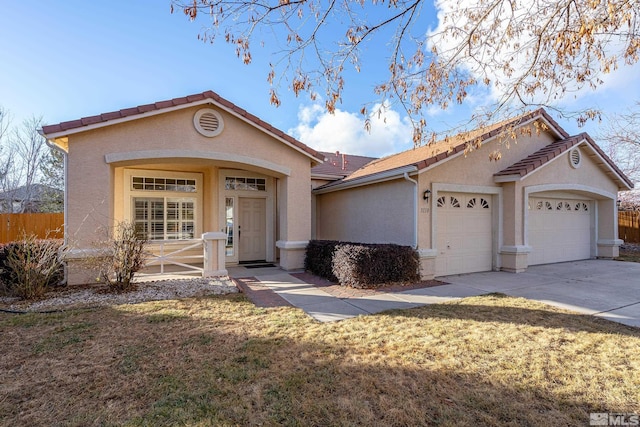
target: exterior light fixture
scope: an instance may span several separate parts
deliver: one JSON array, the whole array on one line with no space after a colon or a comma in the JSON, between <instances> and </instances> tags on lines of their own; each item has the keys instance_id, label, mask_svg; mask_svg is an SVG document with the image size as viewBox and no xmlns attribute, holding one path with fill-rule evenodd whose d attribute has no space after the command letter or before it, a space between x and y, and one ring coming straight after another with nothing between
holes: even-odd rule
<instances>
[{"instance_id":1,"label":"exterior light fixture","mask_svg":"<svg viewBox=\"0 0 640 427\"><path fill-rule=\"evenodd\" d=\"M426 201L428 201L431 193L431 190L428 189L424 191L423 195L423 199Z\"/></svg>"}]
</instances>

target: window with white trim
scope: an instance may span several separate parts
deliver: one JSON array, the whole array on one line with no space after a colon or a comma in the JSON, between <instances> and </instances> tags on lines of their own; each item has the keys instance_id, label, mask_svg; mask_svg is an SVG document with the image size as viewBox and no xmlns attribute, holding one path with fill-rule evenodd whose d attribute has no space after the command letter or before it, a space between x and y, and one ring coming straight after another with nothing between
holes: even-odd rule
<instances>
[{"instance_id":1,"label":"window with white trim","mask_svg":"<svg viewBox=\"0 0 640 427\"><path fill-rule=\"evenodd\" d=\"M225 190L235 190L258 191L266 191L266 178L242 177L225 177Z\"/></svg>"},{"instance_id":2,"label":"window with white trim","mask_svg":"<svg viewBox=\"0 0 640 427\"><path fill-rule=\"evenodd\" d=\"M146 236L150 240L174 240L193 239L195 234L195 199L191 198L178 199L166 197L164 198L145 198L133 197L134 211L134 216L133 220L138 231Z\"/></svg>"},{"instance_id":3,"label":"window with white trim","mask_svg":"<svg viewBox=\"0 0 640 427\"><path fill-rule=\"evenodd\" d=\"M202 184L201 174L192 173L131 170L125 170L125 178L128 189L128 198L130 205L130 220L143 235L151 241L166 240L182 240L193 239L200 234L198 207L201 202Z\"/></svg>"},{"instance_id":4,"label":"window with white trim","mask_svg":"<svg viewBox=\"0 0 640 427\"><path fill-rule=\"evenodd\" d=\"M133 176L132 179L132 190L159 191L190 192L195 192L197 191L195 179L179 179L173 178L155 177Z\"/></svg>"}]
</instances>

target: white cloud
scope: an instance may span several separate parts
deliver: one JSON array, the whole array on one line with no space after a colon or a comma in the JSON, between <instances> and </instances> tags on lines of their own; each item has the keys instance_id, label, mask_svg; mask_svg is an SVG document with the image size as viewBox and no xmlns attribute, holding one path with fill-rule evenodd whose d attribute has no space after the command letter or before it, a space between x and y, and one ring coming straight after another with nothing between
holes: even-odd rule
<instances>
[{"instance_id":1,"label":"white cloud","mask_svg":"<svg viewBox=\"0 0 640 427\"><path fill-rule=\"evenodd\" d=\"M365 120L362 115L336 109L335 114L330 114L318 103L299 107L298 118L299 124L288 132L307 145L319 151L339 151L347 154L380 157L408 149L412 147L412 127L408 119L389 107L383 107L384 112L380 117L373 113L369 116L371 120L371 128L369 132L365 129Z\"/></svg>"}]
</instances>

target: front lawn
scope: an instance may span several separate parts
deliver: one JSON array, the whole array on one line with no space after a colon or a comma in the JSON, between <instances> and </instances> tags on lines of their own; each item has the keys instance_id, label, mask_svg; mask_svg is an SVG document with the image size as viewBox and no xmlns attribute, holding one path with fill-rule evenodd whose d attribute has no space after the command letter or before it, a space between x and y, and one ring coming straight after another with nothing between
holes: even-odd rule
<instances>
[{"instance_id":1,"label":"front lawn","mask_svg":"<svg viewBox=\"0 0 640 427\"><path fill-rule=\"evenodd\" d=\"M48 314L0 314L2 353L0 360L0 424L5 426L60 425L80 426L103 425L185 425L189 426L228 425L355 425L378 426L437 425L514 425L589 425L589 412L640 412L640 330L520 299L496 295L468 298L459 302L386 313L327 324L317 323L296 308L258 309L241 295L175 300Z\"/></svg>"}]
</instances>

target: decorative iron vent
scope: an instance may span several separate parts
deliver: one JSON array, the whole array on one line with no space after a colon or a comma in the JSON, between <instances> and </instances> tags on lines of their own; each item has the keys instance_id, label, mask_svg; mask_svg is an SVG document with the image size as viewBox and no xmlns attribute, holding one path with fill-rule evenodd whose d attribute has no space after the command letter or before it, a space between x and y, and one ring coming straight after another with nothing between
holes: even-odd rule
<instances>
[{"instance_id":1,"label":"decorative iron vent","mask_svg":"<svg viewBox=\"0 0 640 427\"><path fill-rule=\"evenodd\" d=\"M577 168L580 166L581 162L581 154L580 149L576 148L572 150L571 150L569 154L569 159L570 163L573 168Z\"/></svg>"},{"instance_id":2,"label":"decorative iron vent","mask_svg":"<svg viewBox=\"0 0 640 427\"><path fill-rule=\"evenodd\" d=\"M204 136L209 137L213 137L217 136L222 132L224 125L222 117L217 111L209 108L205 108L197 111L194 117L194 125L197 131Z\"/></svg>"}]
</instances>

